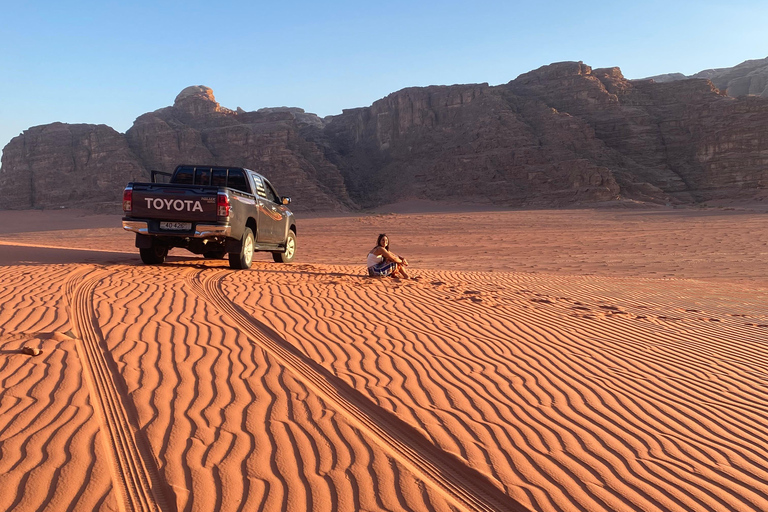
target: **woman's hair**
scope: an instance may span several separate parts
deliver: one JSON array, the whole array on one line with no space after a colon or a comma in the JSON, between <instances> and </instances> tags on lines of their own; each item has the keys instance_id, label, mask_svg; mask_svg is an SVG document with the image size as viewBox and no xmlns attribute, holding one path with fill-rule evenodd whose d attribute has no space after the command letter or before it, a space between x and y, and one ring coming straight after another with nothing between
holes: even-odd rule
<instances>
[{"instance_id":1,"label":"woman's hair","mask_svg":"<svg viewBox=\"0 0 768 512\"><path fill-rule=\"evenodd\" d=\"M388 238L386 234L382 233L383 234L379 234L376 244L377 247L380 246L381 239L386 237ZM387 244L385 247L385 248L388 252L389 248L389 240L387 240Z\"/></svg>"}]
</instances>

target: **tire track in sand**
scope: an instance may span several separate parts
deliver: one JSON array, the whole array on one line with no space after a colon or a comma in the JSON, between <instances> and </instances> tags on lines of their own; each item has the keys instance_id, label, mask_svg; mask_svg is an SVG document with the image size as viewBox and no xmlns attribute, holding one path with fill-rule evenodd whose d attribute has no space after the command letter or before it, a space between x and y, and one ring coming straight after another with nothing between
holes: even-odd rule
<instances>
[{"instance_id":1,"label":"tire track in sand","mask_svg":"<svg viewBox=\"0 0 768 512\"><path fill-rule=\"evenodd\" d=\"M94 290L107 273L101 270L88 274L81 272L75 273L66 283L66 294L70 306L71 322L76 335L76 345L96 414L103 429L105 448L111 459L110 464L114 486L121 491L117 501L121 512L136 512L169 510L168 502L163 491L163 485L148 443L139 437L139 430L136 415L131 413L123 403L125 392L120 392L121 382L116 380L117 370L103 339L93 304Z\"/></svg>"},{"instance_id":2,"label":"tire track in sand","mask_svg":"<svg viewBox=\"0 0 768 512\"><path fill-rule=\"evenodd\" d=\"M420 479L433 487L460 510L483 511L523 511L528 510L497 487L484 475L468 466L460 459L436 446L413 427L400 419L394 414L379 407L342 380L308 357L266 325L253 318L250 314L228 298L221 287L221 279L231 271L226 270L212 271L211 270L190 271L186 280L194 292L230 317L242 330L245 335L288 369L302 382L347 419L354 426L363 432L378 446L410 470Z\"/></svg>"}]
</instances>

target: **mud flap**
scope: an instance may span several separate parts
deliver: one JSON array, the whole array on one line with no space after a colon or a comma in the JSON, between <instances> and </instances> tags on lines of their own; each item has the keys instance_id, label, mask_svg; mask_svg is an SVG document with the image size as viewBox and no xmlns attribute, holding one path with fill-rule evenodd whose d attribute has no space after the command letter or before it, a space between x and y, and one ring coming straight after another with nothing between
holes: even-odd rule
<instances>
[{"instance_id":1,"label":"mud flap","mask_svg":"<svg viewBox=\"0 0 768 512\"><path fill-rule=\"evenodd\" d=\"M242 249L242 240L238 240L229 238L227 238L225 244L225 251L228 253L240 253Z\"/></svg>"},{"instance_id":2,"label":"mud flap","mask_svg":"<svg viewBox=\"0 0 768 512\"><path fill-rule=\"evenodd\" d=\"M145 235L137 233L136 235L135 246L138 248L142 248L147 249L152 247L153 243L152 236Z\"/></svg>"}]
</instances>

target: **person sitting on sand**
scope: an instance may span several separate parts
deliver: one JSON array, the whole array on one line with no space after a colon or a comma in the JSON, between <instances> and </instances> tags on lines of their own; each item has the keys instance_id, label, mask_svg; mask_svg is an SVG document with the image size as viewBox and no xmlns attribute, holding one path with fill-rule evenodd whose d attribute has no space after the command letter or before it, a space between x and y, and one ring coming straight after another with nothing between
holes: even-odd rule
<instances>
[{"instance_id":1,"label":"person sitting on sand","mask_svg":"<svg viewBox=\"0 0 768 512\"><path fill-rule=\"evenodd\" d=\"M404 267L408 265L407 260L389 251L389 241L386 234L379 234L376 246L368 253L367 262L369 276L373 277L380 276L386 276L408 278L406 273Z\"/></svg>"}]
</instances>

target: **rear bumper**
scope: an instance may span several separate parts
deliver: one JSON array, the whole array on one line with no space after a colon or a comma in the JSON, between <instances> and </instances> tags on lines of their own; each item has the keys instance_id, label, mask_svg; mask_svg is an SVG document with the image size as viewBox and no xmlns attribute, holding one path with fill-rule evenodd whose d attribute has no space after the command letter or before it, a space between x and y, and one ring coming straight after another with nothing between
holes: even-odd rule
<instances>
[{"instance_id":1,"label":"rear bumper","mask_svg":"<svg viewBox=\"0 0 768 512\"><path fill-rule=\"evenodd\" d=\"M151 232L147 221L123 220L122 223L124 230L133 232L144 235L151 235L174 236L200 238L223 237L231 237L231 225L219 225L197 224L194 229L194 233L184 232L158 230L154 229Z\"/></svg>"},{"instance_id":2,"label":"rear bumper","mask_svg":"<svg viewBox=\"0 0 768 512\"><path fill-rule=\"evenodd\" d=\"M129 221L123 220L122 223L124 230L130 231L144 235L149 234L147 222L139 221Z\"/></svg>"}]
</instances>

